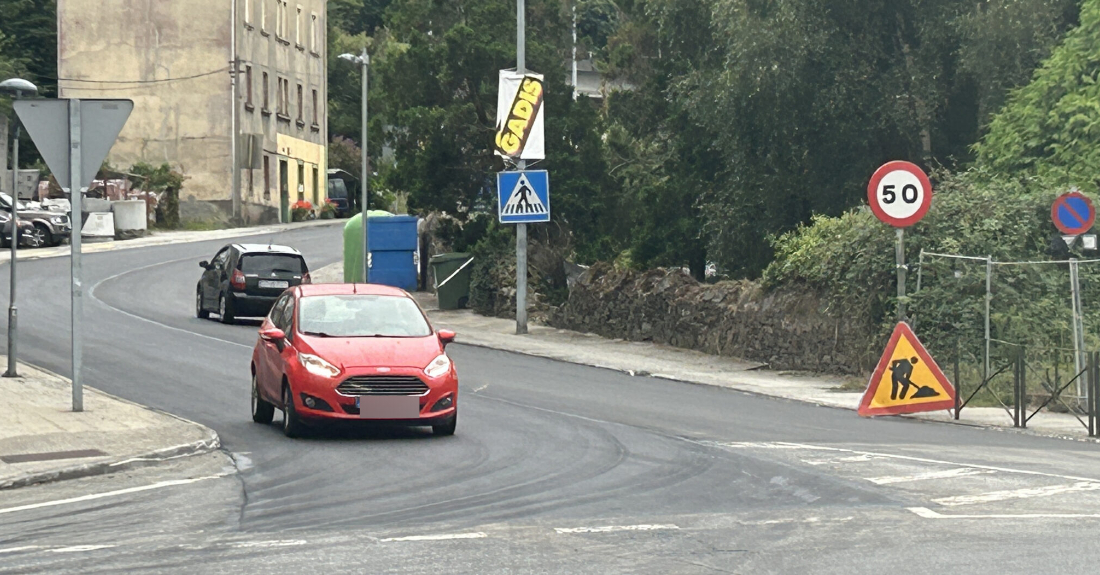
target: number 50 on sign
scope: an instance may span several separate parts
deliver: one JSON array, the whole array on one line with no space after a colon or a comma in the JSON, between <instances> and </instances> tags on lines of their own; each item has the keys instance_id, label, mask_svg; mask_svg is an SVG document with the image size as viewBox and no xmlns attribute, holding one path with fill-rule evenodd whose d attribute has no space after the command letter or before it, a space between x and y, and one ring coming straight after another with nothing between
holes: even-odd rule
<instances>
[{"instance_id":1,"label":"number 50 on sign","mask_svg":"<svg viewBox=\"0 0 1100 575\"><path fill-rule=\"evenodd\" d=\"M906 161L892 161L883 165L873 174L867 189L869 205L876 217L885 223L898 228L908 227L918 222L927 212L931 204L932 188L929 178L918 166Z\"/></svg>"}]
</instances>

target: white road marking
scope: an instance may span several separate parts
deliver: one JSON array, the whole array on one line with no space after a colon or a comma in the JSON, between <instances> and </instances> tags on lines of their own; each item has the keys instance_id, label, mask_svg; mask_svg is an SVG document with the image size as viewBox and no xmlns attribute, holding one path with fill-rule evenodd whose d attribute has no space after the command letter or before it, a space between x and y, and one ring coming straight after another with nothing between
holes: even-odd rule
<instances>
[{"instance_id":1,"label":"white road marking","mask_svg":"<svg viewBox=\"0 0 1100 575\"><path fill-rule=\"evenodd\" d=\"M604 533L622 531L642 531L665 530L676 530L680 529L677 525L669 524L645 524L641 525L613 526L588 527L566 528L555 528L555 531L560 534L593 533Z\"/></svg>"},{"instance_id":2,"label":"white road marking","mask_svg":"<svg viewBox=\"0 0 1100 575\"><path fill-rule=\"evenodd\" d=\"M724 447L739 448L762 449L785 450L789 450L806 449L806 447L794 444L789 444L777 442L703 442L706 443L712 443Z\"/></svg>"},{"instance_id":3,"label":"white road marking","mask_svg":"<svg viewBox=\"0 0 1100 575\"><path fill-rule=\"evenodd\" d=\"M808 517L810 518L788 519L765 520L753 521L742 521L739 523L746 525L772 525L781 524L812 523L835 522L845 522L853 520L855 517L850 517L823 519L816 517Z\"/></svg>"},{"instance_id":4,"label":"white road marking","mask_svg":"<svg viewBox=\"0 0 1100 575\"><path fill-rule=\"evenodd\" d=\"M54 553L61 553L84 552L116 547L116 545L77 545L79 546L61 547L63 548L51 549L50 551Z\"/></svg>"},{"instance_id":5,"label":"white road marking","mask_svg":"<svg viewBox=\"0 0 1100 575\"><path fill-rule=\"evenodd\" d=\"M443 534L433 535L410 536L393 538L386 538L379 540L383 542L426 541L450 540L465 539L478 539L488 537L484 532L475 532L473 533Z\"/></svg>"},{"instance_id":6,"label":"white road marking","mask_svg":"<svg viewBox=\"0 0 1100 575\"><path fill-rule=\"evenodd\" d=\"M776 449L792 449L813 450L864 455L906 461L958 467L966 467L991 471L1034 476L1055 478L1088 483L1100 483L1100 479L1057 474L1051 473L977 464L962 463L944 460L857 450L842 448L783 442L775 442L773 444L786 447L776 447ZM714 447L738 447L752 444L731 442L703 441L684 439L694 443Z\"/></svg>"},{"instance_id":7,"label":"white road marking","mask_svg":"<svg viewBox=\"0 0 1100 575\"><path fill-rule=\"evenodd\" d=\"M41 548L41 546L33 545L25 546L9 548L0 549L0 554L13 553L15 552L32 550Z\"/></svg>"},{"instance_id":8,"label":"white road marking","mask_svg":"<svg viewBox=\"0 0 1100 575\"><path fill-rule=\"evenodd\" d=\"M489 384L485 384L471 391L474 393L480 392L481 391L485 389L489 386Z\"/></svg>"},{"instance_id":9,"label":"white road marking","mask_svg":"<svg viewBox=\"0 0 1100 575\"><path fill-rule=\"evenodd\" d=\"M1100 519L1100 514L1000 514L978 515L954 515L956 514L945 515L924 507L906 508L913 513L923 518L932 519L1033 519L1037 518L1044 519Z\"/></svg>"},{"instance_id":10,"label":"white road marking","mask_svg":"<svg viewBox=\"0 0 1100 575\"><path fill-rule=\"evenodd\" d=\"M270 541L253 541L233 543L228 546L236 548L262 548L285 547L305 545L309 542L305 540L272 540Z\"/></svg>"},{"instance_id":11,"label":"white road marking","mask_svg":"<svg viewBox=\"0 0 1100 575\"><path fill-rule=\"evenodd\" d=\"M847 463L856 462L864 462L873 460L876 456L868 454L861 454L861 455L839 458L834 461Z\"/></svg>"},{"instance_id":12,"label":"white road marking","mask_svg":"<svg viewBox=\"0 0 1100 575\"><path fill-rule=\"evenodd\" d=\"M229 473L179 480L164 481L148 485L70 498L61 500L57 500L0 509L0 514L10 513L86 501L162 488L189 484L227 476Z\"/></svg>"},{"instance_id":13,"label":"white road marking","mask_svg":"<svg viewBox=\"0 0 1100 575\"><path fill-rule=\"evenodd\" d=\"M1046 497L1068 493L1096 490L1100 489L1100 483L1088 482L1080 482L1068 485L1050 486L991 492L974 495L964 495L932 499L933 502L943 506L955 506L979 504L1017 499L1024 499L1038 497Z\"/></svg>"},{"instance_id":14,"label":"white road marking","mask_svg":"<svg viewBox=\"0 0 1100 575\"><path fill-rule=\"evenodd\" d=\"M879 485L884 485L920 481L934 479L945 479L961 477L996 473L991 470L964 467L952 469L920 473L908 476L889 476L865 478L866 480Z\"/></svg>"},{"instance_id":15,"label":"white road marking","mask_svg":"<svg viewBox=\"0 0 1100 575\"><path fill-rule=\"evenodd\" d=\"M170 330L179 332L225 344L252 349L252 346L199 333L189 330L173 326L134 314L108 304L96 296L96 290L104 283L132 273L155 267L193 260L193 256L164 262L160 262L128 270L108 277L96 283L88 292L91 299L112 310L132 318Z\"/></svg>"}]
</instances>

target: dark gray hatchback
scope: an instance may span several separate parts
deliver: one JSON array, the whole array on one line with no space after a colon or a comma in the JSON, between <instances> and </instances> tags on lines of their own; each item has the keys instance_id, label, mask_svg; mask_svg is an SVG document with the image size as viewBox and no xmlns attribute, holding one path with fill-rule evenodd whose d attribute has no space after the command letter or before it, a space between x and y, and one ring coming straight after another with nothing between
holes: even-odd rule
<instances>
[{"instance_id":1,"label":"dark gray hatchback","mask_svg":"<svg viewBox=\"0 0 1100 575\"><path fill-rule=\"evenodd\" d=\"M204 271L196 290L196 317L208 318L211 313L217 313L223 323L232 323L236 317L261 317L267 315L277 298L288 288L310 282L309 270L299 250L285 246L264 244L230 244L219 250L212 260L199 262Z\"/></svg>"}]
</instances>

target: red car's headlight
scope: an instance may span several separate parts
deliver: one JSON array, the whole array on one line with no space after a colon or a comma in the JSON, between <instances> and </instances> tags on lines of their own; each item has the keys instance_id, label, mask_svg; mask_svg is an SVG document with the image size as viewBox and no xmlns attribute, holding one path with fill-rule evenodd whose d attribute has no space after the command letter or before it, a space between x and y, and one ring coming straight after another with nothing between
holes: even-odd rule
<instances>
[{"instance_id":1,"label":"red car's headlight","mask_svg":"<svg viewBox=\"0 0 1100 575\"><path fill-rule=\"evenodd\" d=\"M312 374L324 377L333 378L340 374L340 369L316 355L302 353L298 353L298 357L299 361L304 368Z\"/></svg>"},{"instance_id":2,"label":"red car's headlight","mask_svg":"<svg viewBox=\"0 0 1100 575\"><path fill-rule=\"evenodd\" d=\"M428 376L434 378L445 375L450 369L451 365L451 361L446 354L441 354L434 359L424 370L424 373Z\"/></svg>"}]
</instances>

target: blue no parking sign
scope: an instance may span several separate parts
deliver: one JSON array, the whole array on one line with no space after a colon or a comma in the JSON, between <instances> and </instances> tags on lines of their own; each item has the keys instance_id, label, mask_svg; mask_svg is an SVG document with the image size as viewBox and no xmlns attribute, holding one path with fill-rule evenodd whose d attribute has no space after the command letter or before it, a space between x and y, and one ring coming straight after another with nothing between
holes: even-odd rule
<instances>
[{"instance_id":1,"label":"blue no parking sign","mask_svg":"<svg viewBox=\"0 0 1100 575\"><path fill-rule=\"evenodd\" d=\"M497 176L498 190L498 218L501 223L534 223L550 221L550 203L547 171L542 170L501 172Z\"/></svg>"},{"instance_id":2,"label":"blue no parking sign","mask_svg":"<svg viewBox=\"0 0 1100 575\"><path fill-rule=\"evenodd\" d=\"M1077 236L1090 230L1094 224L1096 213L1091 201L1087 196L1075 190L1059 196L1052 205L1051 214L1053 222L1058 229L1065 234Z\"/></svg>"}]
</instances>

